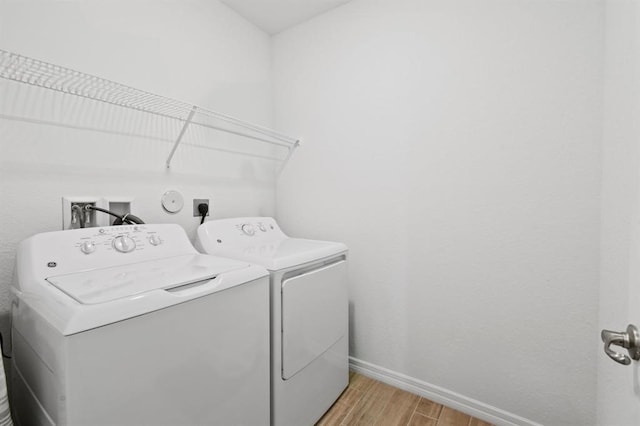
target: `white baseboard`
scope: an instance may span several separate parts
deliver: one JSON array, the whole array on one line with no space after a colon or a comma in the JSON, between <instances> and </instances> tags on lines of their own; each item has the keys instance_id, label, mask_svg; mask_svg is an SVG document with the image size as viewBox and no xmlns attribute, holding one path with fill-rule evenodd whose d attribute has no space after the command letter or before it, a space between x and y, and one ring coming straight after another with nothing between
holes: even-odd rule
<instances>
[{"instance_id":1,"label":"white baseboard","mask_svg":"<svg viewBox=\"0 0 640 426\"><path fill-rule=\"evenodd\" d=\"M351 370L382 382L421 396L472 416L499 426L543 426L538 423L470 398L440 387L387 369L355 358L351 356L349 362Z\"/></svg>"}]
</instances>

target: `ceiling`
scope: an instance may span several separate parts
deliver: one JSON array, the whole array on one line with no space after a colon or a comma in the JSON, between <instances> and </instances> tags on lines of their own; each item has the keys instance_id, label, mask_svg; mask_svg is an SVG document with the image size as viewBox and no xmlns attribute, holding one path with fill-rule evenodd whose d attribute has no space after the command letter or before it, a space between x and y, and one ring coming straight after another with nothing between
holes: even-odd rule
<instances>
[{"instance_id":1,"label":"ceiling","mask_svg":"<svg viewBox=\"0 0 640 426\"><path fill-rule=\"evenodd\" d=\"M253 23L260 28L270 34L275 34L350 1L351 0L220 0L225 4L234 10L246 19Z\"/></svg>"}]
</instances>

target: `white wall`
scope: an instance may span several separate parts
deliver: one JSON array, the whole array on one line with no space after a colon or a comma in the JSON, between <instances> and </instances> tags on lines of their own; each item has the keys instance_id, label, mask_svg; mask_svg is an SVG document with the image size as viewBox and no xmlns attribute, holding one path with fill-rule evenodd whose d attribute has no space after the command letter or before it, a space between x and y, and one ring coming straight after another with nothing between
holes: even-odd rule
<instances>
[{"instance_id":1,"label":"white wall","mask_svg":"<svg viewBox=\"0 0 640 426\"><path fill-rule=\"evenodd\" d=\"M277 192L277 215L287 233L343 241L350 245L351 356L434 385L537 422L552 425L587 425L595 422L595 409L599 231L600 144L602 107L603 6L597 1L477 0L357 0L274 37L276 127L302 137L303 144L284 173Z\"/></svg>"},{"instance_id":2,"label":"white wall","mask_svg":"<svg viewBox=\"0 0 640 426\"><path fill-rule=\"evenodd\" d=\"M628 323L638 324L640 317L639 301L640 277L638 252L640 229L640 152L639 148L640 120L640 6L636 0L608 0L606 4L605 80L602 221L601 279L600 298L600 328L623 331ZM598 342L598 425L636 426L640 421L640 391L638 387L638 368L617 365L602 353L602 343Z\"/></svg>"},{"instance_id":3,"label":"white wall","mask_svg":"<svg viewBox=\"0 0 640 426\"><path fill-rule=\"evenodd\" d=\"M164 163L181 127L180 123L86 101L0 80L0 243L0 330L7 335L8 289L12 276L15 249L18 242L34 233L62 229L62 196L86 196L135 197L134 212L148 223L178 222L192 235L199 222L192 214L192 198L211 198L214 217L273 214L275 202L274 163L219 150L236 148L255 154L254 146L219 133L190 128L183 147L178 148L171 170L165 170ZM117 0L111 1L1 0L0 5L0 48L94 74L142 89L197 104L264 125L271 125L272 115L270 42L267 35L215 0ZM160 197L168 189L180 190L187 206L181 213L172 216L161 209ZM218 149L196 148L195 143ZM20 121L26 117L40 123Z\"/></svg>"}]
</instances>

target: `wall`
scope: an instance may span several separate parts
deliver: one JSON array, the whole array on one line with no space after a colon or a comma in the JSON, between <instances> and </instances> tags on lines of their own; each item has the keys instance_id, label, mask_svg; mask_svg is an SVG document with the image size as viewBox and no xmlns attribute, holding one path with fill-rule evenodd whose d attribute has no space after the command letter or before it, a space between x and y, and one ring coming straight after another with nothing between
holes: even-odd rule
<instances>
[{"instance_id":1,"label":"wall","mask_svg":"<svg viewBox=\"0 0 640 426\"><path fill-rule=\"evenodd\" d=\"M273 214L275 202L274 162L228 151L258 152L254 146L218 132L190 129L169 170L164 165L182 123L104 105L0 80L0 219L0 331L7 335L9 286L12 276L15 248L19 241L35 233L62 229L62 196L134 197L134 213L149 223L178 222L193 236L199 221L192 216L191 198L211 198L214 217ZM272 109L269 37L215 0L119 0L111 1L1 0L0 5L0 47L4 49L79 70L149 91L200 105L264 125L271 125ZM181 190L186 206L182 212L171 216L160 207L160 196L169 189Z\"/></svg>"},{"instance_id":2,"label":"wall","mask_svg":"<svg viewBox=\"0 0 640 426\"><path fill-rule=\"evenodd\" d=\"M302 137L303 143L278 184L277 215L288 234L347 242L350 248L351 356L521 417L548 425L589 425L595 421L599 232L600 145L602 104L603 8L597 1L475 0L432 1L418 0L357 0L274 37L276 127Z\"/></svg>"},{"instance_id":3,"label":"wall","mask_svg":"<svg viewBox=\"0 0 640 426\"><path fill-rule=\"evenodd\" d=\"M639 326L640 318L640 276L638 251L640 247L640 153L638 141L640 130L640 5L635 0L608 0L606 4L605 71L605 97L603 145L602 233L600 307L600 328L623 331L629 322ZM636 425L640 423L640 391L638 384L640 373L637 367L622 367L606 357L602 351L602 343L598 342L598 425Z\"/></svg>"}]
</instances>

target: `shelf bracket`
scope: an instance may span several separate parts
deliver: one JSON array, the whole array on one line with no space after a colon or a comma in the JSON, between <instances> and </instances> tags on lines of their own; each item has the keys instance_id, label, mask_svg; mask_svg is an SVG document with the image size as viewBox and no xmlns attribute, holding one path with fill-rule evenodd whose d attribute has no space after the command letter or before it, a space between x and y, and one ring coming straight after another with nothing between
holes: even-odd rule
<instances>
[{"instance_id":1,"label":"shelf bracket","mask_svg":"<svg viewBox=\"0 0 640 426\"><path fill-rule=\"evenodd\" d=\"M166 168L170 168L170 164L173 156L183 137L193 118L193 117L197 110L197 106L193 106L179 134L169 155L166 162Z\"/></svg>"},{"instance_id":2,"label":"shelf bracket","mask_svg":"<svg viewBox=\"0 0 640 426\"><path fill-rule=\"evenodd\" d=\"M282 172L286 166L288 162L292 156L295 150L299 147L300 143L300 140L296 140L294 144L289 148L289 151L280 168L277 174L279 176Z\"/></svg>"}]
</instances>

